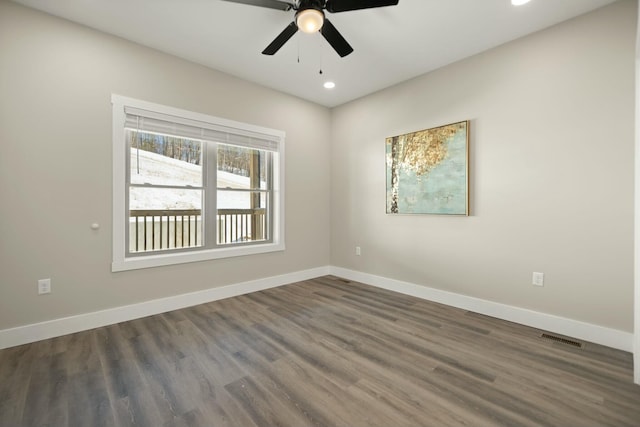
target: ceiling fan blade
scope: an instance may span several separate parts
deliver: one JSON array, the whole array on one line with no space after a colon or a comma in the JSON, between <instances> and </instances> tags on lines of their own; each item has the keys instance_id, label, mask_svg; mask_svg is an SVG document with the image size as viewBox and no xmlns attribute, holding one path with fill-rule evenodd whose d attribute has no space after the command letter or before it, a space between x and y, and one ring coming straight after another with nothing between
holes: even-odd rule
<instances>
[{"instance_id":1,"label":"ceiling fan blade","mask_svg":"<svg viewBox=\"0 0 640 427\"><path fill-rule=\"evenodd\" d=\"M339 55L340 57L344 57L353 52L353 48L349 44L328 19L325 18L324 23L320 31L323 36Z\"/></svg>"},{"instance_id":2,"label":"ceiling fan blade","mask_svg":"<svg viewBox=\"0 0 640 427\"><path fill-rule=\"evenodd\" d=\"M263 50L262 54L267 55L273 55L299 30L295 22L291 22L267 47Z\"/></svg>"},{"instance_id":3,"label":"ceiling fan blade","mask_svg":"<svg viewBox=\"0 0 640 427\"><path fill-rule=\"evenodd\" d=\"M286 11L293 9L294 5L293 3L284 2L276 0L222 0L225 1L262 7L275 9L279 10Z\"/></svg>"},{"instance_id":4,"label":"ceiling fan blade","mask_svg":"<svg viewBox=\"0 0 640 427\"><path fill-rule=\"evenodd\" d=\"M372 8L397 5L400 0L326 0L326 10L332 13Z\"/></svg>"}]
</instances>

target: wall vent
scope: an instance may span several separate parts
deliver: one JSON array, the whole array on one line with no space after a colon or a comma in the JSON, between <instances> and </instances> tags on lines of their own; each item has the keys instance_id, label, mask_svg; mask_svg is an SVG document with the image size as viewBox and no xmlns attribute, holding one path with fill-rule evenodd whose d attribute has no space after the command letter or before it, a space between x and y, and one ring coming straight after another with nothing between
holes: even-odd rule
<instances>
[{"instance_id":1,"label":"wall vent","mask_svg":"<svg viewBox=\"0 0 640 427\"><path fill-rule=\"evenodd\" d=\"M542 338L566 344L579 348L583 348L583 343L582 343L578 341L564 338L544 333L543 334L542 332L541 337Z\"/></svg>"}]
</instances>

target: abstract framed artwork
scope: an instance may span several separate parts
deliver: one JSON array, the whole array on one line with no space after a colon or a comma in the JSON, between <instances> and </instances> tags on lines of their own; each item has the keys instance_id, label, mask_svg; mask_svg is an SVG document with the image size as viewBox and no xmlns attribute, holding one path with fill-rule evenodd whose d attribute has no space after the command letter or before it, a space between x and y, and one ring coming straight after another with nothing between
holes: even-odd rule
<instances>
[{"instance_id":1,"label":"abstract framed artwork","mask_svg":"<svg viewBox=\"0 0 640 427\"><path fill-rule=\"evenodd\" d=\"M452 215L469 215L469 175L468 171L469 155L469 121L459 122L397 136L386 138L386 213L391 214L429 214Z\"/></svg>"}]
</instances>

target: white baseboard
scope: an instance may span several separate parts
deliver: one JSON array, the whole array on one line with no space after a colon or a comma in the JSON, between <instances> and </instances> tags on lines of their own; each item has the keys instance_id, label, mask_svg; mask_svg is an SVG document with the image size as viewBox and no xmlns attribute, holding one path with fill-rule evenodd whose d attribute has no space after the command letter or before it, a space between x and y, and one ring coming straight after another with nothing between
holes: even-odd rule
<instances>
[{"instance_id":1,"label":"white baseboard","mask_svg":"<svg viewBox=\"0 0 640 427\"><path fill-rule=\"evenodd\" d=\"M415 284L396 280L343 268L331 266L330 270L332 275L428 300L486 315L540 329L622 350L629 352L633 352L633 334L631 333L548 314L445 291ZM640 374L636 371L636 382L640 382Z\"/></svg>"},{"instance_id":2,"label":"white baseboard","mask_svg":"<svg viewBox=\"0 0 640 427\"><path fill-rule=\"evenodd\" d=\"M330 268L327 266L260 279L169 297L83 314L8 329L0 330L0 349L6 348L113 324L157 314L222 299L258 291L300 281L306 280L330 274Z\"/></svg>"},{"instance_id":3,"label":"white baseboard","mask_svg":"<svg viewBox=\"0 0 640 427\"><path fill-rule=\"evenodd\" d=\"M331 274L351 280L494 317L626 351L633 352L633 334L592 324L445 291L338 267L327 266L260 279L124 306L17 327L0 331L0 349L6 348L122 322L257 291ZM634 381L640 385L640 372L636 371ZM640 363L640 355L634 355L636 364Z\"/></svg>"}]
</instances>

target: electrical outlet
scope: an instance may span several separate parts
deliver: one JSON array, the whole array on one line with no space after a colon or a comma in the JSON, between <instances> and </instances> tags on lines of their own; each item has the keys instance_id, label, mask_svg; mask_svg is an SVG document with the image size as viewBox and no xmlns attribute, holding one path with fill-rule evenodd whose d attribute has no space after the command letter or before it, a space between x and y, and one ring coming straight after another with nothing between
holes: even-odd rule
<instances>
[{"instance_id":1,"label":"electrical outlet","mask_svg":"<svg viewBox=\"0 0 640 427\"><path fill-rule=\"evenodd\" d=\"M360 246L356 246L355 248L355 252L356 256L361 256L361 248Z\"/></svg>"},{"instance_id":2,"label":"electrical outlet","mask_svg":"<svg viewBox=\"0 0 640 427\"><path fill-rule=\"evenodd\" d=\"M38 293L39 295L52 293L51 292L51 280L52 279L48 278L46 279L42 279L38 280Z\"/></svg>"},{"instance_id":3,"label":"electrical outlet","mask_svg":"<svg viewBox=\"0 0 640 427\"><path fill-rule=\"evenodd\" d=\"M538 272L533 272L532 280L532 284L535 286L544 286L544 273Z\"/></svg>"}]
</instances>

